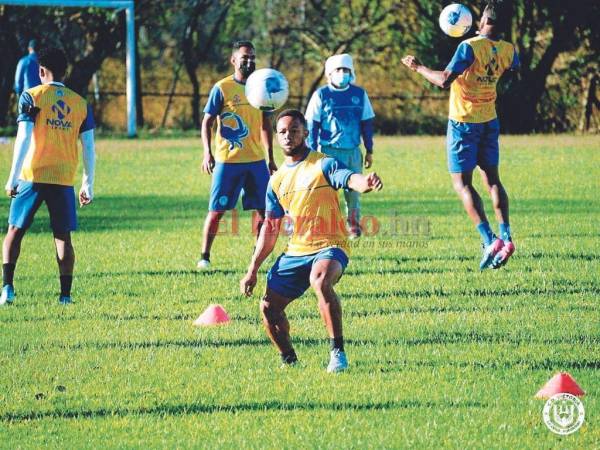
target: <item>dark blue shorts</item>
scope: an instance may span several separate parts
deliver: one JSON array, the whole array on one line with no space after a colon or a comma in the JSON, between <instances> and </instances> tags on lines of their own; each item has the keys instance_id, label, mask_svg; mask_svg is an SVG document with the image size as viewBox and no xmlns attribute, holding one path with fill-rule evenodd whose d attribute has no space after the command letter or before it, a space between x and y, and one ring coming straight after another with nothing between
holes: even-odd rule
<instances>
[{"instance_id":1,"label":"dark blue shorts","mask_svg":"<svg viewBox=\"0 0 600 450\"><path fill-rule=\"evenodd\" d=\"M30 226L37 211L42 203L45 202L48 208L52 230L57 233L64 233L76 230L77 226L75 195L73 186L64 186L60 185L19 181L17 188L17 195L11 201L9 217L9 224L22 229L26 229Z\"/></svg>"},{"instance_id":2,"label":"dark blue shorts","mask_svg":"<svg viewBox=\"0 0 600 450\"><path fill-rule=\"evenodd\" d=\"M307 290L310 285L310 274L314 263L319 260L328 259L333 259L341 263L343 269L345 269L348 263L348 257L342 249L338 248L328 248L314 254L301 256L291 256L284 254L280 255L267 274L267 287L279 294L290 299L295 299L299 297Z\"/></svg>"},{"instance_id":3,"label":"dark blue shorts","mask_svg":"<svg viewBox=\"0 0 600 450\"><path fill-rule=\"evenodd\" d=\"M485 167L493 167L498 166L499 160L499 145L498 141L500 128L498 119L483 123L468 123L458 122L450 119L448 122L447 135L447 147L448 167L450 173L460 173L474 170L476 166Z\"/></svg>"},{"instance_id":4,"label":"dark blue shorts","mask_svg":"<svg viewBox=\"0 0 600 450\"><path fill-rule=\"evenodd\" d=\"M241 192L242 196L242 204L244 210L264 210L266 191L270 175L266 162L262 160L260 161L245 163L228 163L216 162L214 169L209 204L209 211L222 211L234 209Z\"/></svg>"}]
</instances>

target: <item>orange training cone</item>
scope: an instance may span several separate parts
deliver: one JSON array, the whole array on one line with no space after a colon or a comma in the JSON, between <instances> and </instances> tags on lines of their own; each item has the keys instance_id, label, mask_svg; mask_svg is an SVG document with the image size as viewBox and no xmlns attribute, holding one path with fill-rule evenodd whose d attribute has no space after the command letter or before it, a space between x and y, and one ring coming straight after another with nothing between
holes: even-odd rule
<instances>
[{"instance_id":1,"label":"orange training cone","mask_svg":"<svg viewBox=\"0 0 600 450\"><path fill-rule=\"evenodd\" d=\"M193 323L194 326L209 326L221 324L229 322L230 318L225 310L221 305L215 304L211 304Z\"/></svg>"},{"instance_id":2,"label":"orange training cone","mask_svg":"<svg viewBox=\"0 0 600 450\"><path fill-rule=\"evenodd\" d=\"M537 393L535 397L543 399L552 397L553 395L561 393L567 393L576 396L583 396L585 393L570 374L566 372L560 372L551 378Z\"/></svg>"}]
</instances>

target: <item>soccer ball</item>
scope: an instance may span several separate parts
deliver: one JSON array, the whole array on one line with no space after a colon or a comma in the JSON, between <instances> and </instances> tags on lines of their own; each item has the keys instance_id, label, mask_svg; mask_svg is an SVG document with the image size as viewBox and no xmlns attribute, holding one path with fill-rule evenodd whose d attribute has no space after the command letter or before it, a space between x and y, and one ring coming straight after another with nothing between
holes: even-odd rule
<instances>
[{"instance_id":1,"label":"soccer ball","mask_svg":"<svg viewBox=\"0 0 600 450\"><path fill-rule=\"evenodd\" d=\"M279 108L285 104L288 98L289 92L289 87L288 82L283 74L275 69L265 68L254 71L248 78L245 87L245 93L249 103L254 107L263 111L273 111Z\"/></svg>"},{"instance_id":2,"label":"soccer ball","mask_svg":"<svg viewBox=\"0 0 600 450\"><path fill-rule=\"evenodd\" d=\"M467 33L470 29L472 24L472 16L470 10L466 7L458 3L454 3L447 6L443 9L439 17L439 25L443 32L452 37L460 37Z\"/></svg>"}]
</instances>

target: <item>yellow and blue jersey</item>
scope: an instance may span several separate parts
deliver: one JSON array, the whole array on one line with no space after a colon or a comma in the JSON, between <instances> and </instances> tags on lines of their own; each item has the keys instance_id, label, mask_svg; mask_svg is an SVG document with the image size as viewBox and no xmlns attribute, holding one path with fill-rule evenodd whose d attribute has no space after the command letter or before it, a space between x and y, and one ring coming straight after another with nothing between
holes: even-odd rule
<instances>
[{"instance_id":1,"label":"yellow and blue jersey","mask_svg":"<svg viewBox=\"0 0 600 450\"><path fill-rule=\"evenodd\" d=\"M51 83L42 85L29 89L22 94L19 101L19 115L17 121L28 121L34 123L33 132L30 145L23 164L20 179L26 181L69 186L73 186L79 159L77 141L80 133L95 128L92 111L86 100L60 83Z\"/></svg>"},{"instance_id":2,"label":"yellow and blue jersey","mask_svg":"<svg viewBox=\"0 0 600 450\"><path fill-rule=\"evenodd\" d=\"M497 94L496 87L500 76L507 70L516 70L519 65L519 60L513 44L502 40L494 40L482 35L464 41L459 45L451 61L446 69L459 75L450 86L449 118L458 122L471 123L482 123L490 121L497 117L495 102Z\"/></svg>"},{"instance_id":3,"label":"yellow and blue jersey","mask_svg":"<svg viewBox=\"0 0 600 450\"><path fill-rule=\"evenodd\" d=\"M204 112L217 117L217 129L215 143L215 158L216 162L237 163L244 163L260 161L265 159L265 151L261 142L261 130L263 119L263 112L249 104L245 94L245 84L238 81L231 75L217 82L210 93Z\"/></svg>"},{"instance_id":4,"label":"yellow and blue jersey","mask_svg":"<svg viewBox=\"0 0 600 450\"><path fill-rule=\"evenodd\" d=\"M353 172L335 159L307 149L307 153L304 159L292 165L283 164L272 176L267 188L266 203L266 216L272 218L281 218L287 215L284 221L291 220L284 224L292 233L285 253L290 256L300 256L313 254L327 248L339 248L349 253L345 220L340 211L337 189L348 188L348 182Z\"/></svg>"}]
</instances>

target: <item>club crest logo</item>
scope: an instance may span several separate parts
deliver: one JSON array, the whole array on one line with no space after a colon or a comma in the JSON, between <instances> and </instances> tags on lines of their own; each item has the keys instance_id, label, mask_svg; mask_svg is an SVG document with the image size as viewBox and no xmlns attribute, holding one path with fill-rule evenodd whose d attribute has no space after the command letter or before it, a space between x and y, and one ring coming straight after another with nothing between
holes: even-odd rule
<instances>
[{"instance_id":1,"label":"club crest logo","mask_svg":"<svg viewBox=\"0 0 600 450\"><path fill-rule=\"evenodd\" d=\"M241 149L243 146L243 141L249 134L249 130L248 128L240 116L232 112L226 112L220 116L221 122L221 129L220 131L221 137L229 142L229 151L233 151L236 146Z\"/></svg>"},{"instance_id":2,"label":"club crest logo","mask_svg":"<svg viewBox=\"0 0 600 450\"><path fill-rule=\"evenodd\" d=\"M355 96L352 96L351 101L354 105L358 105L360 102L360 101L359 97Z\"/></svg>"},{"instance_id":3,"label":"club crest logo","mask_svg":"<svg viewBox=\"0 0 600 450\"><path fill-rule=\"evenodd\" d=\"M561 393L553 396L545 403L543 410L543 420L547 427L553 432L560 435L568 435L577 431L583 424L585 417L585 411L582 402L576 396L565 393Z\"/></svg>"}]
</instances>

